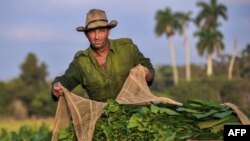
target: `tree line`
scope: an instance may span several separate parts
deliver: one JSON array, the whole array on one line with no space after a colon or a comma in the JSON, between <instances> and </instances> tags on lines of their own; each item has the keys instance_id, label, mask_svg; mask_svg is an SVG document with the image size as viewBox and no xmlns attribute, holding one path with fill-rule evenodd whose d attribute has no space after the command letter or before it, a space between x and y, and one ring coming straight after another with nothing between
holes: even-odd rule
<instances>
[{"instance_id":1,"label":"tree line","mask_svg":"<svg viewBox=\"0 0 250 141\"><path fill-rule=\"evenodd\" d=\"M216 59L212 60L214 66L213 69L213 76L207 76L205 72L206 72L206 64L201 64L199 65L195 64L191 64L190 67L192 71L192 81L186 81L186 66L177 66L179 73L179 82L177 86L174 82L172 66L169 65L159 66L156 69L156 75L155 80L151 89L154 94L161 96L166 96L174 99L181 102L190 99L216 100L222 103L230 102L235 104L242 110L250 115L250 61L250 44L248 44L235 58L234 68L231 75L234 76L233 78L228 76L228 67L231 62L232 55L226 54L222 54Z\"/></svg>"},{"instance_id":2,"label":"tree line","mask_svg":"<svg viewBox=\"0 0 250 141\"><path fill-rule=\"evenodd\" d=\"M18 77L13 79L8 82L0 82L0 98L1 96L0 103L0 117L8 116L12 116L19 119L30 117L39 116L50 116L54 114L55 108L55 103L51 101L50 92L50 81L47 81L46 78L48 76L47 65L43 62L39 64L37 57L33 53L29 53L24 61L20 66L21 72Z\"/></svg>"}]
</instances>

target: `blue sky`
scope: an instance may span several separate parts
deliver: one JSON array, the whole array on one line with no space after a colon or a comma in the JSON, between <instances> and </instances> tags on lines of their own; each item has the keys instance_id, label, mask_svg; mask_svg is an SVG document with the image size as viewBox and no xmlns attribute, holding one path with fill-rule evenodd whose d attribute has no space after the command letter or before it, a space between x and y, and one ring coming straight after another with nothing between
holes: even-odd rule
<instances>
[{"instance_id":1,"label":"blue sky","mask_svg":"<svg viewBox=\"0 0 250 141\"><path fill-rule=\"evenodd\" d=\"M174 11L192 12L192 17L195 17L200 9L196 6L197 0L107 0L0 0L0 80L7 81L19 75L20 71L20 65L24 60L27 54L31 52L35 54L40 62L44 62L48 65L49 78L52 78L63 73L72 60L75 53L79 50L86 49L89 44L83 33L76 32L75 27L85 24L86 13L92 8L99 8L105 10L109 20L118 20L118 26L112 30L110 38L116 38L127 37L132 38L135 43L144 55L150 58L154 66L165 64L170 64L170 56L165 35L160 37L155 36L154 29L156 23L155 16L157 10L162 10L169 6ZM220 28L224 35L224 40L226 47L223 53L231 53L234 38L237 38L239 51L245 48L246 44L250 42L250 0L219 0L218 2L227 6L228 10L228 21L222 21L222 25ZM191 62L198 64L205 63L205 57L199 57L195 48L196 40L192 35L196 29L191 22L188 28L190 36L191 58ZM185 61L185 57L183 43L183 38L178 35L174 37L175 52L178 65L183 65Z\"/></svg>"}]
</instances>

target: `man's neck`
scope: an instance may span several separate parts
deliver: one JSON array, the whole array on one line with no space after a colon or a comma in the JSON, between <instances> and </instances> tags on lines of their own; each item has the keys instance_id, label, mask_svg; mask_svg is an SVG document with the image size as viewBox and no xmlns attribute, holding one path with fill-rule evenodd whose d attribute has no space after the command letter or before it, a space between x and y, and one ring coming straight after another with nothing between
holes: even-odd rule
<instances>
[{"instance_id":1,"label":"man's neck","mask_svg":"<svg viewBox=\"0 0 250 141\"><path fill-rule=\"evenodd\" d=\"M109 49L108 45L100 49L93 49L93 52L96 57L100 57L105 56L108 54L109 50Z\"/></svg>"}]
</instances>

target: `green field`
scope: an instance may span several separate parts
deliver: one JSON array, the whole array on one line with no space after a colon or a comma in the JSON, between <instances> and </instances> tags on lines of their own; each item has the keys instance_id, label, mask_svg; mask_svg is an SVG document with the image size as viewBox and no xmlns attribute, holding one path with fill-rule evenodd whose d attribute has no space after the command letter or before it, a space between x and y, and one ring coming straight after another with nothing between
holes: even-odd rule
<instances>
[{"instance_id":1,"label":"green field","mask_svg":"<svg viewBox=\"0 0 250 141\"><path fill-rule=\"evenodd\" d=\"M26 125L30 127L35 128L40 127L42 123L44 123L50 127L51 130L53 127L53 123L54 119L52 118L45 118L33 119L29 119L17 120L10 118L3 118L5 119L0 119L0 129L2 129L2 128L7 130L8 131L18 131L20 127Z\"/></svg>"}]
</instances>

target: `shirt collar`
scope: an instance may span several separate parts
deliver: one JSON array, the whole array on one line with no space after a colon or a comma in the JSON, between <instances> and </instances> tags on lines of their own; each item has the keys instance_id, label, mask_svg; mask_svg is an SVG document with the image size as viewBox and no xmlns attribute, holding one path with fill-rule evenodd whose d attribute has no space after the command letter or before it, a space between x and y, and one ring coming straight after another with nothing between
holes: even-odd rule
<instances>
[{"instance_id":1,"label":"shirt collar","mask_svg":"<svg viewBox=\"0 0 250 141\"><path fill-rule=\"evenodd\" d=\"M116 50L115 51L114 42L111 40L109 40L109 43L110 51L112 51L114 54Z\"/></svg>"}]
</instances>

